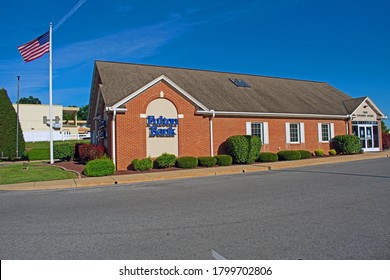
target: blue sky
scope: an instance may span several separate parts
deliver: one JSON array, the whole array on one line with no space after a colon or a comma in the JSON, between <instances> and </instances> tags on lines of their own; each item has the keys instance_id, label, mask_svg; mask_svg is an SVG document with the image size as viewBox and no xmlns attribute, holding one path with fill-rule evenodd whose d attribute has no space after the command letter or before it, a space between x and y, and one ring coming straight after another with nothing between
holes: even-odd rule
<instances>
[{"instance_id":1,"label":"blue sky","mask_svg":"<svg viewBox=\"0 0 390 280\"><path fill-rule=\"evenodd\" d=\"M0 87L5 87L12 101L16 101L16 76L21 75L21 96L33 95L48 104L48 55L29 63L24 63L17 50L18 46L31 40L47 31L51 20L54 26L78 3L82 5L56 29L53 35L53 103L57 104L82 106L88 103L94 60L102 60L141 63L292 78L327 82L353 97L370 96L385 114L390 115L390 1L382 0L298 0L184 1L171 0L157 1L113 0L109 1L89 0L48 1L44 0L26 1L2 0L2 15L0 19Z\"/></svg>"}]
</instances>

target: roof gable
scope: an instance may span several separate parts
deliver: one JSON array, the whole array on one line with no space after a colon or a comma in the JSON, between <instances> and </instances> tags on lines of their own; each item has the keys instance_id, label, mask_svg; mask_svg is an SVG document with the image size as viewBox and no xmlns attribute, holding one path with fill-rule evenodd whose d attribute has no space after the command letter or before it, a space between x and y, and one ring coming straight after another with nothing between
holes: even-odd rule
<instances>
[{"instance_id":1,"label":"roof gable","mask_svg":"<svg viewBox=\"0 0 390 280\"><path fill-rule=\"evenodd\" d=\"M386 117L384 113L379 109L369 97L359 97L361 98L356 98L343 101L346 108L348 112L348 114L352 115L356 114L356 113L363 105L367 104L379 117L384 118Z\"/></svg>"},{"instance_id":2,"label":"roof gable","mask_svg":"<svg viewBox=\"0 0 390 280\"><path fill-rule=\"evenodd\" d=\"M139 89L133 93L127 96L116 103L112 106L110 106L114 109L122 106L129 101L145 91L146 90L161 81L165 81L166 82L186 97L200 108L206 111L210 110L204 105L192 96L187 92L177 85L171 80L162 74L161 76L155 79Z\"/></svg>"}]
</instances>

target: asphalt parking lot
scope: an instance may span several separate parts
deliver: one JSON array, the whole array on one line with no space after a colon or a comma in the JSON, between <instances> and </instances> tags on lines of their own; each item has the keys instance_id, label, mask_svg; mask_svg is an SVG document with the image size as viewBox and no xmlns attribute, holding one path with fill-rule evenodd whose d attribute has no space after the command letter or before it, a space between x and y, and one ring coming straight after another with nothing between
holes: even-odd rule
<instances>
[{"instance_id":1,"label":"asphalt parking lot","mask_svg":"<svg viewBox=\"0 0 390 280\"><path fill-rule=\"evenodd\" d=\"M212 249L229 259L390 259L390 158L370 160L314 166L221 176L139 183L109 187L39 191L0 192L0 226L0 259L212 259Z\"/></svg>"}]
</instances>

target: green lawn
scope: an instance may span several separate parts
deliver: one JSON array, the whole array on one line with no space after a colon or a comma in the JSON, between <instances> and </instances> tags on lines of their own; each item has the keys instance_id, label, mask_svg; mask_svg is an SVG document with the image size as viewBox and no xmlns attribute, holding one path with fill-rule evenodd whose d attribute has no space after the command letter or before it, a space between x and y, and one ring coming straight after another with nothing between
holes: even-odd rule
<instances>
[{"instance_id":1,"label":"green lawn","mask_svg":"<svg viewBox=\"0 0 390 280\"><path fill-rule=\"evenodd\" d=\"M49 160L50 158L50 142L34 142L36 143L30 142L26 142L26 150L29 157L29 160ZM70 140L65 142L69 143L90 143L90 141L88 140ZM62 141L56 141L54 143L64 142Z\"/></svg>"},{"instance_id":2,"label":"green lawn","mask_svg":"<svg viewBox=\"0 0 390 280\"><path fill-rule=\"evenodd\" d=\"M28 169L24 168L23 164L10 164L0 166L0 184L8 184L28 182L45 181L67 179L72 179L77 177L76 173L64 171L63 169L54 166L33 164L29 164Z\"/></svg>"}]
</instances>

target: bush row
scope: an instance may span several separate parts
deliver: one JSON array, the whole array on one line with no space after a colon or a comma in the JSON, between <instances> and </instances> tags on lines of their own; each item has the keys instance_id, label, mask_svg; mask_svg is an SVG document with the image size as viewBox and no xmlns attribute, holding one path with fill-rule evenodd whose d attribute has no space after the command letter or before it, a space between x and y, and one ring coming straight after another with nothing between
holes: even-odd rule
<instances>
[{"instance_id":1,"label":"bush row","mask_svg":"<svg viewBox=\"0 0 390 280\"><path fill-rule=\"evenodd\" d=\"M267 152L263 152L259 154L259 158L256 160L259 162L271 162L287 160L295 160L311 158L313 155L310 151L304 150L284 150L286 151L281 151L276 154L277 153ZM324 156L325 154L324 150L320 149L318 149L314 151L314 155L317 156ZM329 155L336 155L336 151L332 148L329 152Z\"/></svg>"},{"instance_id":2,"label":"bush row","mask_svg":"<svg viewBox=\"0 0 390 280\"><path fill-rule=\"evenodd\" d=\"M131 164L134 170L140 171L144 171L152 169L153 167L160 168L167 168L175 166L181 168L194 168L198 166L208 167L219 166L228 166L232 164L233 160L231 156L227 155L220 155L213 157L199 157L199 158L188 156L177 158L172 154L164 153L153 161L151 158L139 159L134 159Z\"/></svg>"},{"instance_id":3,"label":"bush row","mask_svg":"<svg viewBox=\"0 0 390 280\"><path fill-rule=\"evenodd\" d=\"M247 164L255 161L266 162L271 162L279 160L296 160L309 158L313 155L310 151L302 150L291 150L281 151L276 154L268 152L259 153L262 145L260 138L256 136L238 136L228 137L227 146L230 155L219 155L215 157L182 157L178 158L174 155L165 153L159 157L153 162L149 157L141 160L136 159L132 161L132 165L135 170L144 171L153 168L153 164L159 168L167 168L175 166L182 168L193 168L199 166L211 167L216 165L225 166L231 165L233 161L236 163L243 163ZM109 158L95 159L102 157L104 150L100 147L89 144L76 144L76 149L74 144L63 143L59 143L54 146L54 157L58 159L67 160L76 157L83 161L89 161L86 166L84 172L88 176L101 176L110 175L115 172L115 166ZM353 154L360 153L362 149L359 137L352 135L343 135L334 137L333 146L335 147L329 151L329 155L342 154ZM318 149L313 152L317 156L324 156L324 150Z\"/></svg>"}]
</instances>

